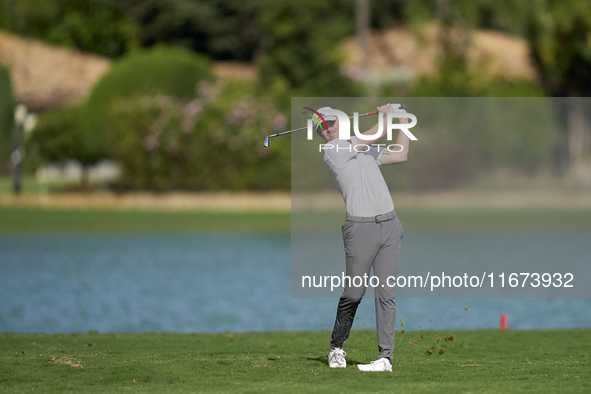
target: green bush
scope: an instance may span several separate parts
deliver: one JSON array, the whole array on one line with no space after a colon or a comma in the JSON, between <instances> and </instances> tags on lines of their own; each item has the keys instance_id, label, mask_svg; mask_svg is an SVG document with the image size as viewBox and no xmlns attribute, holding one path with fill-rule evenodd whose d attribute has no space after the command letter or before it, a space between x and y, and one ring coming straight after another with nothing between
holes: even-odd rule
<instances>
[{"instance_id":1,"label":"green bush","mask_svg":"<svg viewBox=\"0 0 591 394\"><path fill-rule=\"evenodd\" d=\"M28 169L34 169L40 165L52 162L63 162L69 159L77 159L82 163L89 164L80 149L83 145L80 140L81 136L79 132L78 124L80 107L63 107L39 114L37 123L34 129L25 141L26 145L27 158L26 163Z\"/></svg>"},{"instance_id":2,"label":"green bush","mask_svg":"<svg viewBox=\"0 0 591 394\"><path fill-rule=\"evenodd\" d=\"M80 124L81 132L87 134L82 140L88 156L94 156L97 160L105 156L107 150L104 137L107 126L106 118L108 109L112 103L140 95L148 95L163 94L181 98L189 99L195 96L194 88L197 82L207 79L212 79L212 65L208 59L184 49L176 48L157 47L150 50L134 52L122 58L104 75L94 87L81 112Z\"/></svg>"},{"instance_id":3,"label":"green bush","mask_svg":"<svg viewBox=\"0 0 591 394\"><path fill-rule=\"evenodd\" d=\"M12 90L9 71L4 66L0 66L0 160L6 159L9 157L12 147L12 133L14 125L14 115L15 99Z\"/></svg>"},{"instance_id":4,"label":"green bush","mask_svg":"<svg viewBox=\"0 0 591 394\"><path fill-rule=\"evenodd\" d=\"M224 85L203 81L197 87L197 97L191 100L184 100L168 95L142 95L120 100L110 107L108 125L109 156L123 165L123 176L119 184L122 189L144 189L161 191L177 189L194 190L225 190L289 188L290 151L288 144L278 144L271 149L264 148L262 144L265 136L286 127L286 118L277 111L268 99L252 96L251 88L232 83Z\"/></svg>"}]
</instances>

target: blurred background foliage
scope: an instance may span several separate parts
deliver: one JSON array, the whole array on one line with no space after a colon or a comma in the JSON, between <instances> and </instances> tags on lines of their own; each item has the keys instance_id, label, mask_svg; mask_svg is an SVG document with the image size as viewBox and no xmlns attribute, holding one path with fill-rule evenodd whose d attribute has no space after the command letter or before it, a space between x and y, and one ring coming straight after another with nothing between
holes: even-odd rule
<instances>
[{"instance_id":1,"label":"blurred background foliage","mask_svg":"<svg viewBox=\"0 0 591 394\"><path fill-rule=\"evenodd\" d=\"M109 57L118 57L137 46L138 26L127 16L122 9L115 7L116 1L106 0L2 0L2 11L0 15L0 28L23 36L33 38L54 44L86 52L90 52Z\"/></svg>"},{"instance_id":2,"label":"blurred background foliage","mask_svg":"<svg viewBox=\"0 0 591 394\"><path fill-rule=\"evenodd\" d=\"M259 65L263 84L270 86L281 84L287 96L360 96L364 92L356 83L339 72L343 57L339 50L339 42L346 36L354 33L350 16L352 12L344 13L343 5L351 5L351 1L335 0L320 1L310 0L290 0L278 2L270 2L261 9L259 20L263 34L263 41L269 47L259 59Z\"/></svg>"},{"instance_id":3,"label":"blurred background foliage","mask_svg":"<svg viewBox=\"0 0 591 394\"><path fill-rule=\"evenodd\" d=\"M27 141L27 168L34 169L41 165L56 162L64 162L70 159L75 159L83 163L93 163L87 159L83 147L87 144L81 141L83 134L79 132L80 106L67 106L44 112L39 116L38 121L33 133Z\"/></svg>"},{"instance_id":4,"label":"blurred background foliage","mask_svg":"<svg viewBox=\"0 0 591 394\"><path fill-rule=\"evenodd\" d=\"M550 94L556 96L588 96L591 91L591 77L588 71L591 66L591 43L589 36L591 29L591 2L576 0L540 0L524 1L502 0L418 0L406 3L406 15L408 21L420 35L418 27L422 22L435 18L441 21L443 28L441 41L447 59L464 60L468 37L462 45L453 45L451 29L458 26L463 27L468 32L476 28L491 28L509 32L525 38L529 45L532 60L541 76L541 86Z\"/></svg>"},{"instance_id":5,"label":"blurred background foliage","mask_svg":"<svg viewBox=\"0 0 591 394\"><path fill-rule=\"evenodd\" d=\"M5 66L0 66L0 159L6 159L10 154L12 142L12 133L14 121L14 109L16 104L11 83L9 70ZM8 164L0 163L0 170Z\"/></svg>"},{"instance_id":6,"label":"blurred background foliage","mask_svg":"<svg viewBox=\"0 0 591 394\"><path fill-rule=\"evenodd\" d=\"M165 94L181 98L188 98L193 97L196 84L201 80L212 79L211 65L209 60L203 56L181 48L155 47L148 49L131 52L113 64L112 68L97 82L81 110L79 121L79 132L85 135L80 140L86 153L87 158L95 162L108 155L108 142L104 135L110 130L107 120L108 107L114 102L141 94L148 95Z\"/></svg>"},{"instance_id":7,"label":"blurred background foliage","mask_svg":"<svg viewBox=\"0 0 591 394\"><path fill-rule=\"evenodd\" d=\"M287 124L286 118L274 109L269 99L252 95L247 87L230 84L213 83L205 80L198 83L195 97L189 100L167 95L147 96L141 95L117 101L111 106L107 120L109 157L123 164L124 172L119 185L125 189L145 189L161 191L174 189L197 190L227 190L289 188L289 156L286 150L267 150L261 144L266 132L272 130L281 131Z\"/></svg>"},{"instance_id":8,"label":"blurred background foliage","mask_svg":"<svg viewBox=\"0 0 591 394\"><path fill-rule=\"evenodd\" d=\"M148 47L157 44L163 44L186 47L200 53L204 53L218 60L231 60L252 61L256 53L260 50L261 30L256 16L265 3L260 0L243 1L239 0L219 0L197 1L175 0L123 0L112 3L137 26L137 40L141 46Z\"/></svg>"},{"instance_id":9,"label":"blurred background foliage","mask_svg":"<svg viewBox=\"0 0 591 394\"><path fill-rule=\"evenodd\" d=\"M96 83L85 102L44 110L33 133L26 140L27 159L25 163L29 173L42 164L75 159L86 168L107 157L121 164L124 172L117 185L122 190L143 189L156 190L289 189L291 146L288 139L275 139L271 149L262 148L263 136L290 128L290 97L532 97L589 95L591 56L591 2L572 0L535 0L527 2L504 0L369 0L369 27L375 31L406 25L421 42L424 24L438 20L438 46L441 51L435 72L421 75L405 83L381 83L377 88L343 71L344 54L343 39L356 35L356 0L286 0L273 2L225 0L0 0L0 29L53 44L114 59L111 69ZM534 139L526 130L508 135L502 124L491 123L484 134L464 135L452 128L427 137L416 149L425 160L404 166L403 183L407 188L450 187L491 168L508 167L531 174L541 169L560 169L571 164L566 131L540 130ZM484 72L485 68L468 62L468 49L476 29L492 29L526 39L539 80L516 79ZM7 115L15 105L7 72L0 67L0 110L2 158L7 161L12 117ZM219 61L246 62L257 70L254 79L221 77L215 72ZM455 154L453 163L438 154L442 145ZM589 118L583 107L577 115L564 110L559 116Z\"/></svg>"}]
</instances>

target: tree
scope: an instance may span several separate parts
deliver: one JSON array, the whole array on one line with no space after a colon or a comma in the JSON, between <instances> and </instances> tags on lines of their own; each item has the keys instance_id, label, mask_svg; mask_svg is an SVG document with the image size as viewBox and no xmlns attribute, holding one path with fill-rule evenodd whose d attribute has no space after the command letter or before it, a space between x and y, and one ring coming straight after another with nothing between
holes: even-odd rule
<instances>
[{"instance_id":1,"label":"tree","mask_svg":"<svg viewBox=\"0 0 591 394\"><path fill-rule=\"evenodd\" d=\"M32 162L27 166L34 167L48 163L63 163L71 159L75 159L82 165L81 180L81 185L84 190L88 187L88 172L89 166L96 163L103 156L97 156L85 149L88 144L84 140L85 134L81 133L79 127L80 107L74 106L72 107L64 107L49 111L41 114L34 130L26 142L27 154Z\"/></svg>"},{"instance_id":2,"label":"tree","mask_svg":"<svg viewBox=\"0 0 591 394\"><path fill-rule=\"evenodd\" d=\"M296 90L298 94L316 96L347 96L361 94L360 89L354 82L340 73L341 54L337 51L341 40L354 32L352 20L351 3L347 1L332 0L326 1L304 0L289 0L278 2L269 2L259 13L259 22L263 33L264 49L259 61L263 82L268 86L284 81L287 85L286 90Z\"/></svg>"},{"instance_id":3,"label":"tree","mask_svg":"<svg viewBox=\"0 0 591 394\"><path fill-rule=\"evenodd\" d=\"M7 68L3 66L0 66L0 161L8 158L12 149L12 136L14 125L14 114L15 100L12 89L9 72Z\"/></svg>"},{"instance_id":4,"label":"tree","mask_svg":"<svg viewBox=\"0 0 591 394\"><path fill-rule=\"evenodd\" d=\"M61 46L111 57L117 57L137 46L137 34L138 26L129 19L115 5L115 0L0 0L0 28L25 36L37 39Z\"/></svg>"},{"instance_id":5,"label":"tree","mask_svg":"<svg viewBox=\"0 0 591 394\"><path fill-rule=\"evenodd\" d=\"M422 0L409 2L406 11L411 22L420 22L438 16L443 26L442 47L447 55L442 63L442 68L451 70L452 74L462 70L462 51L448 50L453 47L444 41L451 35L445 33L453 26L460 26L467 30L476 27L483 26L506 30L523 37L528 41L533 62L539 73L541 86L553 96L563 96L572 97L589 96L591 92L591 45L591 3L585 0L543 0L523 1L499 0L458 1L444 0ZM591 154L591 107L586 100L578 99L569 101L560 101L562 116L566 124L559 162L560 167L564 169L575 167ZM445 78L442 83L446 80L451 82L453 78ZM449 94L453 95L457 90L452 90ZM451 88L458 87L451 84Z\"/></svg>"},{"instance_id":6,"label":"tree","mask_svg":"<svg viewBox=\"0 0 591 394\"><path fill-rule=\"evenodd\" d=\"M510 3L505 1L503 19L506 28L525 37L529 43L532 58L540 75L542 85L555 97L583 97L591 95L591 42L591 3L585 0L536 0L532 1ZM563 100L562 113L567 125L561 157L562 168L566 170L580 165L591 153L591 107L589 100L580 98L567 101Z\"/></svg>"},{"instance_id":7,"label":"tree","mask_svg":"<svg viewBox=\"0 0 591 394\"><path fill-rule=\"evenodd\" d=\"M222 60L230 59L235 60L250 61L260 48L261 35L257 20L257 14L261 8L268 4L257 0L124 0L119 2L118 8L140 26L139 37L142 46L147 47L156 44L167 44L186 47L195 51L208 54L215 59Z\"/></svg>"}]
</instances>

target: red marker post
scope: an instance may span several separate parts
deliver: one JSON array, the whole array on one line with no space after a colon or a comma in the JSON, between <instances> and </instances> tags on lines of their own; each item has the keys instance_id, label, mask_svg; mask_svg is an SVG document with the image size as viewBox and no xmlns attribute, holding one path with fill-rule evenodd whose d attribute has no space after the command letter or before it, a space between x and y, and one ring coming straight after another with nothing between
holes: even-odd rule
<instances>
[{"instance_id":1,"label":"red marker post","mask_svg":"<svg viewBox=\"0 0 591 394\"><path fill-rule=\"evenodd\" d=\"M500 329L502 330L506 330L507 326L507 317L505 313L502 313L500 317Z\"/></svg>"}]
</instances>

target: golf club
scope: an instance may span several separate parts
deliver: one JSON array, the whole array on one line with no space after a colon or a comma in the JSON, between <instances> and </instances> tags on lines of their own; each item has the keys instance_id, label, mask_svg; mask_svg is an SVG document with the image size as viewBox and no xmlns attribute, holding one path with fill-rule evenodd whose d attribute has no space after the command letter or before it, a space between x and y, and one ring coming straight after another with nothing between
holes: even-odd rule
<instances>
[{"instance_id":1,"label":"golf club","mask_svg":"<svg viewBox=\"0 0 591 394\"><path fill-rule=\"evenodd\" d=\"M266 136L264 141L264 145L265 147L269 147L271 143L271 138L286 134L287 134L298 131L307 129L307 125L306 127L302 127L300 128L287 131L274 134ZM377 109L376 111L373 111L357 115L360 117L371 115L374 115L378 113ZM402 109L406 109L405 104L401 104L400 107ZM354 117L355 116L349 116L350 119Z\"/></svg>"}]
</instances>

